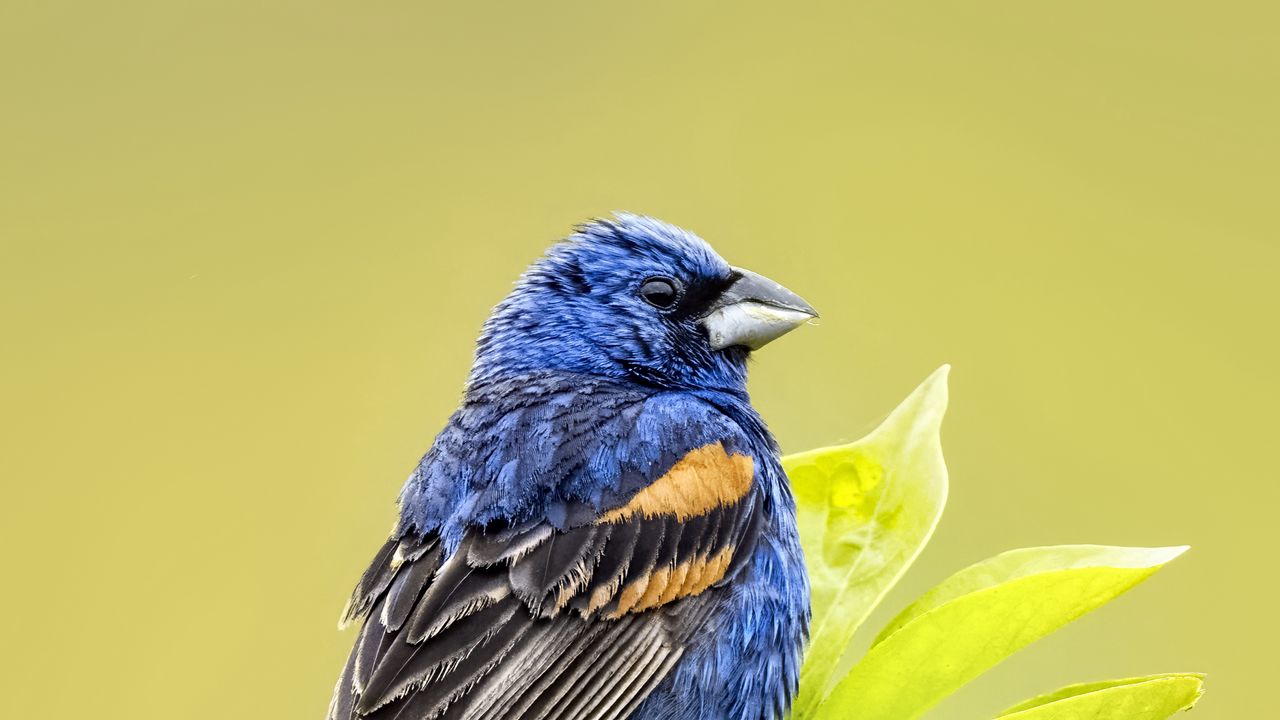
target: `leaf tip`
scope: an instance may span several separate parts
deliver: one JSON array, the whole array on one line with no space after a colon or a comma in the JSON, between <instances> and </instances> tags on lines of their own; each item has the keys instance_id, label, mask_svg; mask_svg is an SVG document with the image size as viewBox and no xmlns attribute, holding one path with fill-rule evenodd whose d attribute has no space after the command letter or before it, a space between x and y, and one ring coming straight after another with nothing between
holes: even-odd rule
<instances>
[{"instance_id":1,"label":"leaf tip","mask_svg":"<svg viewBox=\"0 0 1280 720\"><path fill-rule=\"evenodd\" d=\"M1190 545L1180 545L1152 549L1157 561L1155 564L1162 565L1180 557L1192 548Z\"/></svg>"},{"instance_id":2,"label":"leaf tip","mask_svg":"<svg viewBox=\"0 0 1280 720\"><path fill-rule=\"evenodd\" d=\"M928 394L934 393L940 388L944 393L947 388L947 383L952 366L948 363L944 363L930 374L921 385L920 388Z\"/></svg>"},{"instance_id":3,"label":"leaf tip","mask_svg":"<svg viewBox=\"0 0 1280 720\"><path fill-rule=\"evenodd\" d=\"M899 406L899 410L906 408L933 407L945 408L948 396L948 379L951 367L949 364L943 364L923 380L908 396Z\"/></svg>"},{"instance_id":4,"label":"leaf tip","mask_svg":"<svg viewBox=\"0 0 1280 720\"><path fill-rule=\"evenodd\" d=\"M875 436L908 434L913 430L923 430L928 434L936 434L940 426L949 402L948 378L951 366L944 363L915 388L910 394L871 435Z\"/></svg>"},{"instance_id":5,"label":"leaf tip","mask_svg":"<svg viewBox=\"0 0 1280 720\"><path fill-rule=\"evenodd\" d=\"M943 364L927 377L920 387L919 392L932 404L939 402L945 403L948 393L948 381L951 368L951 364Z\"/></svg>"}]
</instances>

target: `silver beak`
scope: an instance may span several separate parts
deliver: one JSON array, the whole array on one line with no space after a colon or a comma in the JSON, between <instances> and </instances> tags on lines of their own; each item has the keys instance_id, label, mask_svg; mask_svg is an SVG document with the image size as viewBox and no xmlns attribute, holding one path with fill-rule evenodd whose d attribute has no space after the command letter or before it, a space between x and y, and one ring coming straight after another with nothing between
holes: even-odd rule
<instances>
[{"instance_id":1,"label":"silver beak","mask_svg":"<svg viewBox=\"0 0 1280 720\"><path fill-rule=\"evenodd\" d=\"M754 351L811 319L818 317L817 311L796 294L778 283L751 271L735 268L736 279L721 295L711 307L710 311L701 321L707 331L712 349L719 350L734 346L744 346Z\"/></svg>"}]
</instances>

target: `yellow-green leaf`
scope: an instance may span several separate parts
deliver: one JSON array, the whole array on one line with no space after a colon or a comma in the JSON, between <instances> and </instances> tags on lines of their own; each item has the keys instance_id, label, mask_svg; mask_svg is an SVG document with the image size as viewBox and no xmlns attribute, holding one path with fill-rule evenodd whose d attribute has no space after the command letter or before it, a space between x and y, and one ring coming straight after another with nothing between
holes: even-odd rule
<instances>
[{"instance_id":1,"label":"yellow-green leaf","mask_svg":"<svg viewBox=\"0 0 1280 720\"><path fill-rule=\"evenodd\" d=\"M1073 685L1033 699L1011 708L1000 715L1000 720L1164 720L1177 712L1191 708L1202 694L1203 674L1179 673Z\"/></svg>"},{"instance_id":2,"label":"yellow-green leaf","mask_svg":"<svg viewBox=\"0 0 1280 720\"><path fill-rule=\"evenodd\" d=\"M968 593L1021 577L1047 571L1091 567L1143 568L1166 563L1184 552L1185 546L1152 549L1089 545L1064 545L1060 546L1025 548L1005 552L960 571L923 595L887 624L873 644L877 644L910 621L936 607Z\"/></svg>"},{"instance_id":3,"label":"yellow-green leaf","mask_svg":"<svg viewBox=\"0 0 1280 720\"><path fill-rule=\"evenodd\" d=\"M790 456L782 460L797 499L800 531L805 551L813 598L812 641L802 670L800 688L792 713L799 720L811 716L832 685L832 676L855 631L915 559L932 534L947 498L947 475L938 434L947 403L947 365L932 373L872 434L850 445L821 449Z\"/></svg>"},{"instance_id":4,"label":"yellow-green leaf","mask_svg":"<svg viewBox=\"0 0 1280 720\"><path fill-rule=\"evenodd\" d=\"M912 720L955 691L1018 650L1109 601L1145 579L1186 548L1130 549L1097 547L1090 552L1101 565L1081 561L1081 547L1037 548L1017 564L996 558L979 566L1006 572L981 579L971 567L928 594L921 611L875 645L831 693L817 717L853 720ZM1023 568L1050 568L1057 561L1069 567L1028 573ZM975 588L957 596L952 588Z\"/></svg>"}]
</instances>

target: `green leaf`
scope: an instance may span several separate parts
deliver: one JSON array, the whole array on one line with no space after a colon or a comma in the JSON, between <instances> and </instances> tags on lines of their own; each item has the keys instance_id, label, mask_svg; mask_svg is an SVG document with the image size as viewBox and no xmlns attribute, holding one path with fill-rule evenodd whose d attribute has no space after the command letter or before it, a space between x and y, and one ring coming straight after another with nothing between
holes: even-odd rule
<instances>
[{"instance_id":1,"label":"green leaf","mask_svg":"<svg viewBox=\"0 0 1280 720\"><path fill-rule=\"evenodd\" d=\"M1153 549L1087 545L1065 545L1061 546L1026 548L1005 552L960 571L926 593L887 624L873 644L877 644L915 618L945 603L969 593L1017 578L1048 571L1092 567L1140 568L1168 562L1186 551L1186 546Z\"/></svg>"},{"instance_id":2,"label":"green leaf","mask_svg":"<svg viewBox=\"0 0 1280 720\"><path fill-rule=\"evenodd\" d=\"M853 720L912 720L970 681L1020 649L1129 590L1186 549L1162 548L1152 549L1067 546L1056 548L1038 548L1002 555L956 574L903 614L911 616L882 638L837 686L820 709L820 716Z\"/></svg>"},{"instance_id":3,"label":"green leaf","mask_svg":"<svg viewBox=\"0 0 1280 720\"><path fill-rule=\"evenodd\" d=\"M947 403L947 365L932 373L873 433L853 444L816 450L786 457L783 461L797 499L799 524L812 591L813 618L810 643L792 716L799 720L811 716L832 686L834 671L856 630L916 558L929 539L942 512L947 493L947 475L938 434Z\"/></svg>"},{"instance_id":4,"label":"green leaf","mask_svg":"<svg viewBox=\"0 0 1280 720\"><path fill-rule=\"evenodd\" d=\"M1176 673L1073 685L1028 701L1007 710L999 716L1000 720L1162 720L1193 706L1202 694L1203 675L1192 673Z\"/></svg>"}]
</instances>

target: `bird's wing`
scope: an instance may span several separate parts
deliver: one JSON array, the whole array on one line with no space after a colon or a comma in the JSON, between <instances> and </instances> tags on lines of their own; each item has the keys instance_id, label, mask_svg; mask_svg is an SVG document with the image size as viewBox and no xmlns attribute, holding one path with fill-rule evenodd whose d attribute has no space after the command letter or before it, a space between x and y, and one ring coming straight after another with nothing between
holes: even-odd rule
<instances>
[{"instance_id":1,"label":"bird's wing","mask_svg":"<svg viewBox=\"0 0 1280 720\"><path fill-rule=\"evenodd\" d=\"M694 449L647 485L603 511L560 529L545 521L471 530L447 558L437 536L394 538L379 552L353 595L346 619L369 615L337 687L330 711L330 720L417 720L436 717L505 720L613 720L625 718L669 672L707 616L717 588L732 579L750 555L759 534L762 513L752 457L730 452L719 441Z\"/></svg>"}]
</instances>

